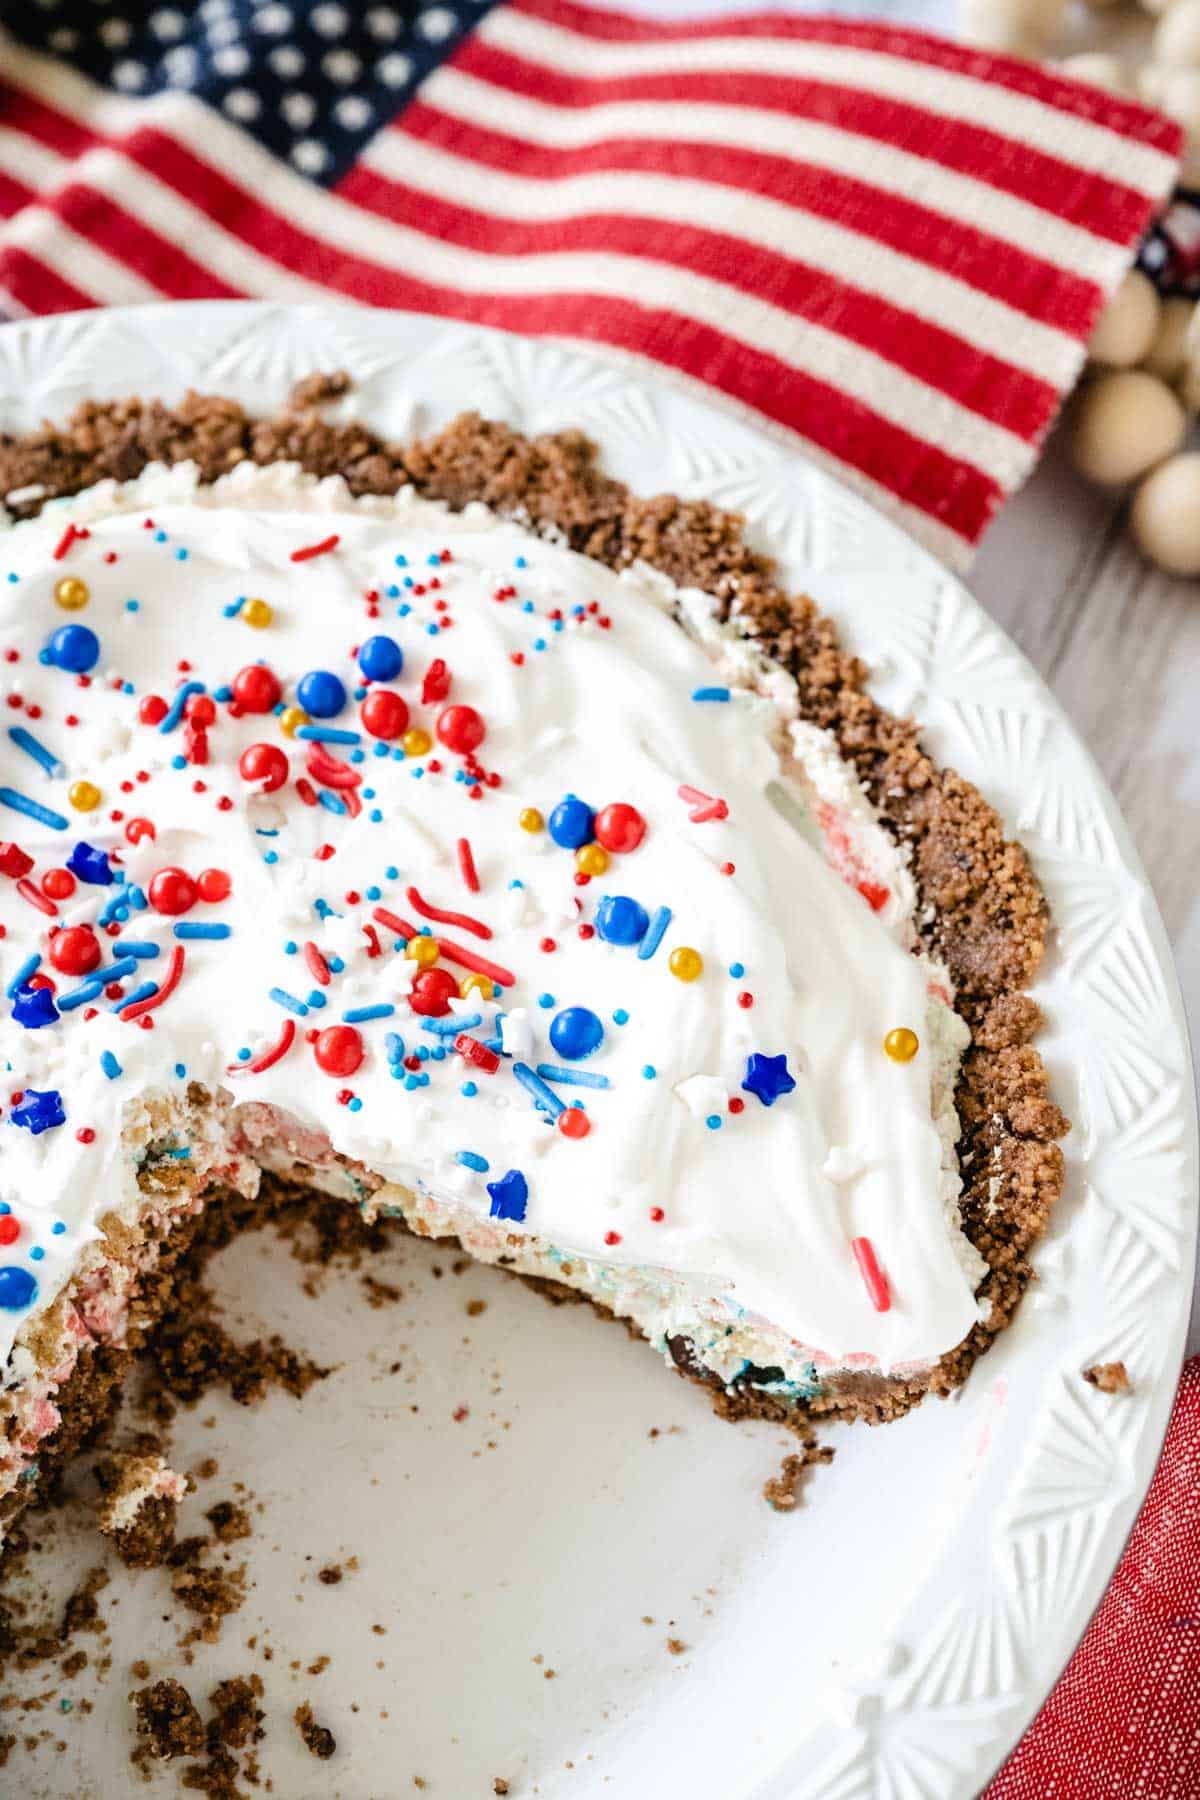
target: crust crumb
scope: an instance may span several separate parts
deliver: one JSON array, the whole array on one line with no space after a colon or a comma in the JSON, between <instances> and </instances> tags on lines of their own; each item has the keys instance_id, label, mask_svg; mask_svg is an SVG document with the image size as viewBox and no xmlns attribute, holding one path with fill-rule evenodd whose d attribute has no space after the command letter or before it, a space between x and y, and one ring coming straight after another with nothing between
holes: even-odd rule
<instances>
[{"instance_id":1,"label":"crust crumb","mask_svg":"<svg viewBox=\"0 0 1200 1800\"><path fill-rule=\"evenodd\" d=\"M295 1709L294 1718L304 1743L311 1754L319 1759L326 1760L332 1757L336 1749L336 1741L331 1730L316 1723L310 1702L305 1701Z\"/></svg>"},{"instance_id":2,"label":"crust crumb","mask_svg":"<svg viewBox=\"0 0 1200 1800\"><path fill-rule=\"evenodd\" d=\"M1122 1361L1114 1361L1095 1365L1082 1371L1083 1379L1103 1393L1113 1395L1129 1392L1132 1386L1125 1365Z\"/></svg>"}]
</instances>

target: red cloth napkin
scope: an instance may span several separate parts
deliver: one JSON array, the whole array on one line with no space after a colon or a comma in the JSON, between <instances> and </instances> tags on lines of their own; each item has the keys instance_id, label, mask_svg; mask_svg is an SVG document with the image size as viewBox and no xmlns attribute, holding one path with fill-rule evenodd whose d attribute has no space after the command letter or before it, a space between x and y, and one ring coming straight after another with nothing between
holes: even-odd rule
<instances>
[{"instance_id":1,"label":"red cloth napkin","mask_svg":"<svg viewBox=\"0 0 1200 1800\"><path fill-rule=\"evenodd\" d=\"M1093 321L1173 182L1180 128L1146 109L1037 67L894 26L774 12L754 17L702 0L703 19L680 23L568 0L431 0L420 8L268 5L243 13L186 0L168 8L6 7L0 65L0 284L13 308L34 313L155 298L338 296L614 346L705 384L794 438L950 562L962 562L995 510L1024 478L1079 364Z\"/></svg>"},{"instance_id":2,"label":"red cloth napkin","mask_svg":"<svg viewBox=\"0 0 1200 1800\"><path fill-rule=\"evenodd\" d=\"M1081 1643L1034 1724L980 1800L1195 1800L1200 1793L1200 1356L1186 1364L1160 1465L1116 1574Z\"/></svg>"}]
</instances>

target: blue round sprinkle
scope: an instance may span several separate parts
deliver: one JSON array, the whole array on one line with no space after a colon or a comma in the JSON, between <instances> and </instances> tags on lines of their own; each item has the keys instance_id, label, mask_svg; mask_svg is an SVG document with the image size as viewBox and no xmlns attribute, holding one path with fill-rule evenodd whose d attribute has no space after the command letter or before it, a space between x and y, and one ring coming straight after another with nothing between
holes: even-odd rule
<instances>
[{"instance_id":1,"label":"blue round sprinkle","mask_svg":"<svg viewBox=\"0 0 1200 1800\"><path fill-rule=\"evenodd\" d=\"M128 599L125 603L125 608L127 612L134 613L138 612L140 608L140 603L135 599Z\"/></svg>"},{"instance_id":2,"label":"blue round sprinkle","mask_svg":"<svg viewBox=\"0 0 1200 1800\"><path fill-rule=\"evenodd\" d=\"M62 1235L66 1233L67 1228L64 1222L60 1221L56 1221L52 1226L52 1235Z\"/></svg>"},{"instance_id":3,"label":"blue round sprinkle","mask_svg":"<svg viewBox=\"0 0 1200 1800\"><path fill-rule=\"evenodd\" d=\"M626 1009L622 1008L617 1008L612 1015L614 1023L620 1026L624 1026L628 1021L630 1015Z\"/></svg>"},{"instance_id":4,"label":"blue round sprinkle","mask_svg":"<svg viewBox=\"0 0 1200 1800\"><path fill-rule=\"evenodd\" d=\"M597 908L595 918L595 930L604 941L619 945L632 945L640 942L648 929L649 919L645 909L638 901L626 896L605 895Z\"/></svg>"},{"instance_id":5,"label":"blue round sprinkle","mask_svg":"<svg viewBox=\"0 0 1200 1800\"><path fill-rule=\"evenodd\" d=\"M740 962L735 962L730 965L728 970L730 977L736 980L742 978L745 973L744 965Z\"/></svg>"},{"instance_id":6,"label":"blue round sprinkle","mask_svg":"<svg viewBox=\"0 0 1200 1800\"><path fill-rule=\"evenodd\" d=\"M174 1066L174 1071L177 1078L182 1080L186 1075L186 1065L182 1063L176 1063Z\"/></svg>"},{"instance_id":7,"label":"blue round sprinkle","mask_svg":"<svg viewBox=\"0 0 1200 1800\"><path fill-rule=\"evenodd\" d=\"M722 1120L720 1116L716 1114L709 1114L705 1121L707 1127L711 1130L716 1130L720 1128L722 1124Z\"/></svg>"},{"instance_id":8,"label":"blue round sprinkle","mask_svg":"<svg viewBox=\"0 0 1200 1800\"><path fill-rule=\"evenodd\" d=\"M339 714L346 706L346 690L341 680L329 670L309 670L300 680L297 687L297 699L299 704L311 717L319 719L331 718Z\"/></svg>"},{"instance_id":9,"label":"blue round sprinkle","mask_svg":"<svg viewBox=\"0 0 1200 1800\"><path fill-rule=\"evenodd\" d=\"M348 1103L348 1112L356 1113L362 1110L362 1102L360 1098L354 1097Z\"/></svg>"},{"instance_id":10,"label":"blue round sprinkle","mask_svg":"<svg viewBox=\"0 0 1200 1800\"><path fill-rule=\"evenodd\" d=\"M43 1260L45 1253L43 1248L39 1246L35 1246L29 1250L30 1260L35 1261Z\"/></svg>"},{"instance_id":11,"label":"blue round sprinkle","mask_svg":"<svg viewBox=\"0 0 1200 1800\"><path fill-rule=\"evenodd\" d=\"M284 953L289 956L297 955L298 947L294 940L288 940L284 945Z\"/></svg>"},{"instance_id":12,"label":"blue round sprinkle","mask_svg":"<svg viewBox=\"0 0 1200 1800\"><path fill-rule=\"evenodd\" d=\"M367 639L359 648L358 663L364 677L372 681L386 682L395 679L403 668L404 657L400 646L392 637L382 634L377 634Z\"/></svg>"},{"instance_id":13,"label":"blue round sprinkle","mask_svg":"<svg viewBox=\"0 0 1200 1800\"><path fill-rule=\"evenodd\" d=\"M25 1268L13 1265L0 1267L0 1310L11 1311L21 1311L28 1307L37 1295L38 1285L33 1275Z\"/></svg>"},{"instance_id":14,"label":"blue round sprinkle","mask_svg":"<svg viewBox=\"0 0 1200 1800\"><path fill-rule=\"evenodd\" d=\"M548 1010L554 1006L555 1002L555 998L552 994L545 992L538 997L538 1006L544 1010Z\"/></svg>"},{"instance_id":15,"label":"blue round sprinkle","mask_svg":"<svg viewBox=\"0 0 1200 1800\"><path fill-rule=\"evenodd\" d=\"M477 1084L471 1081L467 1081L462 1084L460 1091L463 1096L468 1098L477 1096L478 1091Z\"/></svg>"},{"instance_id":16,"label":"blue round sprinkle","mask_svg":"<svg viewBox=\"0 0 1200 1800\"><path fill-rule=\"evenodd\" d=\"M244 1046L238 1049L237 1054L238 1059L242 1061L249 1061L251 1054L250 1048Z\"/></svg>"},{"instance_id":17,"label":"blue round sprinkle","mask_svg":"<svg viewBox=\"0 0 1200 1800\"><path fill-rule=\"evenodd\" d=\"M96 666L100 653L99 639L89 627L79 624L71 624L60 627L52 633L48 643L49 660L55 666L66 671L79 674L86 673Z\"/></svg>"},{"instance_id":18,"label":"blue round sprinkle","mask_svg":"<svg viewBox=\"0 0 1200 1800\"><path fill-rule=\"evenodd\" d=\"M648 1080L656 1079L657 1071L653 1064L645 1064L641 1072L644 1078Z\"/></svg>"},{"instance_id":19,"label":"blue round sprinkle","mask_svg":"<svg viewBox=\"0 0 1200 1800\"><path fill-rule=\"evenodd\" d=\"M575 850L590 842L593 835L593 810L583 801L573 794L567 794L552 811L547 822L550 836L559 847Z\"/></svg>"},{"instance_id":20,"label":"blue round sprinkle","mask_svg":"<svg viewBox=\"0 0 1200 1800\"><path fill-rule=\"evenodd\" d=\"M549 1037L554 1050L567 1061L581 1060L593 1054L603 1041L604 1029L599 1017L587 1007L567 1007L556 1014L549 1027Z\"/></svg>"}]
</instances>

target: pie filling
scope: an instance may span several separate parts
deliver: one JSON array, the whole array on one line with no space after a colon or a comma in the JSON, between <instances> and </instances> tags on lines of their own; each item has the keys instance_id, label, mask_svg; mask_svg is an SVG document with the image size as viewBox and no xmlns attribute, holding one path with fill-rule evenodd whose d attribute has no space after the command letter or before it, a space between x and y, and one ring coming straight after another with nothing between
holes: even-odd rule
<instances>
[{"instance_id":1,"label":"pie filling","mask_svg":"<svg viewBox=\"0 0 1200 1800\"><path fill-rule=\"evenodd\" d=\"M640 566L620 574L476 505L456 514L413 493L352 501L342 481L248 464L206 487L187 464L95 488L6 534L0 609L8 725L0 751L0 949L6 993L0 1037L8 1088L0 1124L0 1349L9 1436L0 1451L0 1497L18 1482L60 1417L54 1399L85 1345L122 1341L140 1276L172 1229L223 1186L253 1192L264 1170L459 1242L475 1257L578 1289L704 1380L803 1403L856 1376L921 1376L987 1313L975 1297L987 1268L960 1228L955 1085L968 1038L946 970L920 951L911 870L828 733L800 720L793 679L717 615L714 601Z\"/></svg>"}]
</instances>

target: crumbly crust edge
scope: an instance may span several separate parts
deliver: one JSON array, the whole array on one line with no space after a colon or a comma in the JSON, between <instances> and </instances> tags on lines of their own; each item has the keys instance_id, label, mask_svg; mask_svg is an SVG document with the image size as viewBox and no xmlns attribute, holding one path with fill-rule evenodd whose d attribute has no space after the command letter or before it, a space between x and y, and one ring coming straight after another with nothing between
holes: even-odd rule
<instances>
[{"instance_id":1,"label":"crumbly crust edge","mask_svg":"<svg viewBox=\"0 0 1200 1800\"><path fill-rule=\"evenodd\" d=\"M865 666L841 647L834 627L810 598L785 593L768 561L747 543L742 518L709 504L668 495L640 498L602 472L596 447L577 430L530 438L501 423L466 414L434 436L410 445L390 445L357 423L333 423L326 410L350 389L348 376L321 374L300 383L278 417L255 420L233 399L192 393L174 407L155 401L84 402L66 423L18 437L0 436L0 492L15 517L34 516L46 502L105 480L132 481L150 464L194 461L207 481L244 462L294 462L316 476L341 475L354 495L390 494L407 484L457 510L478 501L618 570L644 561L678 584L714 595L722 612L795 678L802 717L831 732L894 837L908 852L919 895L918 926L926 948L947 965L972 1036L957 1087L964 1230L989 1267L979 1294L990 1310L959 1345L917 1380L856 1373L836 1378L824 1394L798 1408L745 1384L730 1392L692 1363L685 1340L671 1345L680 1372L713 1386L713 1403L727 1417L760 1416L784 1423L824 1416L858 1417L874 1424L901 1415L931 1391L944 1394L961 1384L975 1361L1010 1323L1033 1272L1028 1257L1062 1188L1065 1118L1049 1096L1047 1072L1033 1043L1041 1013L1027 991L1042 959L1047 923L1046 902L1021 845L1007 838L999 816L972 784L928 758L915 722L890 715L867 691Z\"/></svg>"}]
</instances>

